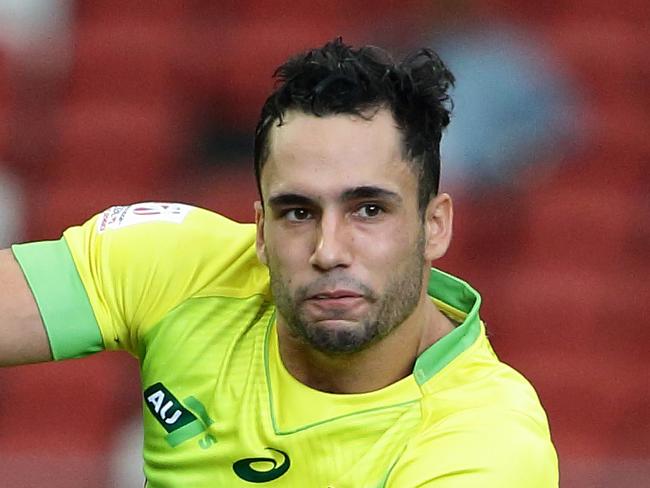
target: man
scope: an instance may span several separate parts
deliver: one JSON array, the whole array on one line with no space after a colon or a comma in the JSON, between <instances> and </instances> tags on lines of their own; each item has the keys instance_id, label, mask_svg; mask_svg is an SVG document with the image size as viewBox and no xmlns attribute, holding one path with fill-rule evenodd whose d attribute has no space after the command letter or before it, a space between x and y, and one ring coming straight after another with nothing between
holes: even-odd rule
<instances>
[{"instance_id":1,"label":"man","mask_svg":"<svg viewBox=\"0 0 650 488\"><path fill-rule=\"evenodd\" d=\"M557 460L542 407L527 380L495 358L479 317L480 295L464 282L429 266L445 253L451 239L452 205L449 195L438 192L440 136L449 119L447 91L454 78L434 54L424 49L397 65L378 48L353 49L339 40L291 59L277 71L281 83L265 104L256 134L255 166L261 201L255 203L256 225L238 224L210 212L180 204L147 203L108 209L82 226L68 229L60 241L19 245L2 254L3 297L0 355L3 365L75 357L101 350L125 349L140 359L144 397L145 473L150 487L276 486L353 487L557 487Z\"/></svg>"}]
</instances>

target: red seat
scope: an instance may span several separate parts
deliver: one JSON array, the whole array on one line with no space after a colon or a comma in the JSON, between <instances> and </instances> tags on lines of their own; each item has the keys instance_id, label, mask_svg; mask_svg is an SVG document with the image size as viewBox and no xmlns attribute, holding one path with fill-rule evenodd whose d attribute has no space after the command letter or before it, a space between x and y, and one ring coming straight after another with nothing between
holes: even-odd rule
<instances>
[{"instance_id":1,"label":"red seat","mask_svg":"<svg viewBox=\"0 0 650 488\"><path fill-rule=\"evenodd\" d=\"M580 2L576 2L569 0L549 2L535 2L528 0L485 0L476 4L482 15L488 14L499 19L507 19L519 22L529 23L534 27L538 27L542 24L551 24L556 21L569 17L587 19L603 20L618 19L641 25L649 20L646 0L627 0L618 4L603 0L587 0Z\"/></svg>"},{"instance_id":2,"label":"red seat","mask_svg":"<svg viewBox=\"0 0 650 488\"><path fill-rule=\"evenodd\" d=\"M83 223L92 216L113 205L121 205L144 201L169 201L169 196L166 189L169 183L161 179L142 182L130 180L126 173L121 180L103 180L99 178L70 179L62 178L30 183L25 190L28 199L26 203L28 218L25 224L26 240L58 239L65 228Z\"/></svg>"},{"instance_id":3,"label":"red seat","mask_svg":"<svg viewBox=\"0 0 650 488\"><path fill-rule=\"evenodd\" d=\"M301 50L321 45L340 34L344 34L340 25L327 18L312 22L287 23L283 20L271 21L261 18L253 18L241 23L224 22L220 24L197 21L189 25L180 67L180 78L184 91L191 95L200 108L205 109L206 103L215 110L223 124L236 129L252 131L258 119L261 106L273 87L272 75L277 66L285 61L287 57ZM357 36L353 30L346 37L348 41L354 42Z\"/></svg>"},{"instance_id":4,"label":"red seat","mask_svg":"<svg viewBox=\"0 0 650 488\"><path fill-rule=\"evenodd\" d=\"M577 187L569 188L546 185L529 192L527 229L523 244L529 262L553 263L568 270L577 270L587 267L595 269L611 269L619 266L623 255L627 231L633 223L638 201L633 195L617 192L607 192L606 183L598 189Z\"/></svg>"},{"instance_id":5,"label":"red seat","mask_svg":"<svg viewBox=\"0 0 650 488\"><path fill-rule=\"evenodd\" d=\"M552 5L546 2L534 2L526 0L484 0L481 2L476 2L475 8L482 19L486 18L491 19L497 19L520 22L529 22L538 27L542 23L548 23L554 18L557 13L557 2Z\"/></svg>"},{"instance_id":6,"label":"red seat","mask_svg":"<svg viewBox=\"0 0 650 488\"><path fill-rule=\"evenodd\" d=\"M0 475L7 486L25 487L32 486L101 486L106 476L106 459L114 436L123 422L139 410L141 403L137 361L123 353L100 355L79 361L70 361L53 364L34 365L0 370L0 383L3 394L0 417L0 457L4 460L0 465Z\"/></svg>"},{"instance_id":7,"label":"red seat","mask_svg":"<svg viewBox=\"0 0 650 488\"><path fill-rule=\"evenodd\" d=\"M229 16L242 23L262 19L275 23L286 22L284 23L325 21L332 24L347 25L354 23L362 29L370 23L376 23L388 19L394 21L402 15L425 14L434 7L438 10L442 10L427 0L403 0L399 2L392 0L312 0L308 2L297 2L290 0L241 0L236 2L203 2L201 6L194 10L194 14L204 18L218 20Z\"/></svg>"},{"instance_id":8,"label":"red seat","mask_svg":"<svg viewBox=\"0 0 650 488\"><path fill-rule=\"evenodd\" d=\"M641 283L644 276L650 276L650 220L647 215L650 215L650 195L639 195L639 204L637 213L634 217L634 221L627 233L626 238L625 246L627 266L623 271L628 277L633 277L635 281ZM650 187L650 179L648 181Z\"/></svg>"},{"instance_id":9,"label":"red seat","mask_svg":"<svg viewBox=\"0 0 650 488\"><path fill-rule=\"evenodd\" d=\"M78 361L68 361L58 363L26 366L2 371L2 387L4 396L0 424L4 445L10 437L13 451L31 451L37 438L40 449L70 452L81 452L106 448L121 417L128 417L139 405L139 386L137 362L124 353L116 354L104 354Z\"/></svg>"},{"instance_id":10,"label":"red seat","mask_svg":"<svg viewBox=\"0 0 650 488\"><path fill-rule=\"evenodd\" d=\"M0 162L7 157L10 135L11 117L12 91L12 78L9 61L4 52L0 48Z\"/></svg>"},{"instance_id":11,"label":"red seat","mask_svg":"<svg viewBox=\"0 0 650 488\"><path fill-rule=\"evenodd\" d=\"M450 248L450 256L441 260L450 259L464 260L469 266L485 269L499 269L508 268L517 263L523 251L521 240L526 229L526 198L523 193L500 187L498 192L489 192L462 197L454 201L453 239Z\"/></svg>"},{"instance_id":12,"label":"red seat","mask_svg":"<svg viewBox=\"0 0 650 488\"><path fill-rule=\"evenodd\" d=\"M540 264L536 266L531 265L519 268L511 275L503 275L499 278L506 281L493 296L491 320L487 323L496 351L507 356L523 348L529 351L541 353L563 348L567 350L589 350L599 344L598 333L600 308L607 296L609 285L606 277L594 270L568 270L561 266Z\"/></svg>"},{"instance_id":13,"label":"red seat","mask_svg":"<svg viewBox=\"0 0 650 488\"><path fill-rule=\"evenodd\" d=\"M215 171L184 175L184 177L175 179L169 193L171 200L180 201L216 211L232 219L242 222L254 222L253 202L259 199L251 161L233 161L229 165L227 161Z\"/></svg>"},{"instance_id":14,"label":"red seat","mask_svg":"<svg viewBox=\"0 0 650 488\"><path fill-rule=\"evenodd\" d=\"M136 181L154 183L156 179L176 163L181 143L179 139L183 131L179 130L176 114L164 105L153 105L143 106L136 104L102 101L95 103L81 103L64 106L60 112L57 127L60 138L56 157L57 163L55 170L57 174L74 180L91 179L118 182Z\"/></svg>"},{"instance_id":15,"label":"red seat","mask_svg":"<svg viewBox=\"0 0 650 488\"><path fill-rule=\"evenodd\" d=\"M48 448L44 450L36 449L26 452L17 452L8 445L0 445L0 476L4 485L14 488L31 488L35 487L62 488L78 487L113 488L106 485L109 473L106 458L108 453L104 452L61 453L56 449ZM34 445L38 445L39 433L33 433L29 435ZM68 440L74 443L74 438ZM14 439L7 439L8 443Z\"/></svg>"},{"instance_id":16,"label":"red seat","mask_svg":"<svg viewBox=\"0 0 650 488\"><path fill-rule=\"evenodd\" d=\"M632 102L648 105L647 94L650 87L650 59L647 54L650 47L650 35L647 30L647 26L636 26L627 22L608 19L586 19L580 17L576 19L569 19L545 30L545 38L549 47L555 50L557 56L566 61L569 69L580 83L589 100L598 104L608 101L615 103L623 101Z\"/></svg>"},{"instance_id":17,"label":"red seat","mask_svg":"<svg viewBox=\"0 0 650 488\"><path fill-rule=\"evenodd\" d=\"M550 263L540 263L536 266L523 267L507 277L509 286L500 287L487 324L492 343L500 358L522 372L535 386L549 415L553 436L562 459L638 458L648 455L650 415L650 395L647 387L649 362L647 352L650 337L645 320L650 314L650 289L645 284L645 273L638 276L628 275L621 270L604 272L595 267L572 269Z\"/></svg>"},{"instance_id":18,"label":"red seat","mask_svg":"<svg viewBox=\"0 0 650 488\"><path fill-rule=\"evenodd\" d=\"M646 0L626 0L619 4L615 4L607 0L585 0L581 2L574 2L570 0L564 0L561 5L553 5L556 14L556 18L563 19L569 18L580 19L592 19L599 22L608 22L612 20L624 22L630 25L645 26L650 19L650 14Z\"/></svg>"},{"instance_id":19,"label":"red seat","mask_svg":"<svg viewBox=\"0 0 650 488\"><path fill-rule=\"evenodd\" d=\"M68 98L86 100L107 99L114 101L136 103L146 105L153 103L167 102L176 95L173 84L173 69L178 56L180 37L180 22L177 17L155 20L135 20L125 16L111 22L97 21L88 21L78 24L75 30L74 55L68 90ZM104 2L92 2L99 4Z\"/></svg>"},{"instance_id":20,"label":"red seat","mask_svg":"<svg viewBox=\"0 0 650 488\"><path fill-rule=\"evenodd\" d=\"M515 356L508 361L533 382L550 419L551 431L561 459L573 459L640 458L647 455L647 426L650 422L649 397L647 391L647 376L639 373L647 370L650 365L647 360L642 363L626 361L624 351L597 352L577 351L570 347L535 354L524 348ZM626 424L626 435L639 428L642 437L634 440L624 452L619 451L621 425ZM645 410L636 410L640 404L646 405ZM630 411L635 411L635 418L630 418Z\"/></svg>"},{"instance_id":21,"label":"red seat","mask_svg":"<svg viewBox=\"0 0 650 488\"><path fill-rule=\"evenodd\" d=\"M609 325L598 332L598 339L602 345L603 349L612 348L624 352L627 358L631 363L648 358L648 347L650 343L650 329L647 325L647 320L650 315L650 289L647 278L650 272L650 256L645 263L635 263L627 268L623 267L616 272L606 277L608 292L598 309L598 322Z\"/></svg>"},{"instance_id":22,"label":"red seat","mask_svg":"<svg viewBox=\"0 0 650 488\"><path fill-rule=\"evenodd\" d=\"M200 1L194 0L159 0L152 4L145 2L135 2L128 0L104 0L100 1L92 0L75 0L75 13L77 18L83 21L90 20L104 22L110 22L116 19L134 18L142 20L161 19L168 19L177 17L189 11L193 10Z\"/></svg>"},{"instance_id":23,"label":"red seat","mask_svg":"<svg viewBox=\"0 0 650 488\"><path fill-rule=\"evenodd\" d=\"M617 145L611 142L605 136L602 146L591 147L563 165L556 168L554 179L557 185L565 189L576 188L593 193L627 193L632 199L644 193L650 184L650 167L647 163L648 159L643 155L639 146L634 147L630 146L620 151L616 150Z\"/></svg>"},{"instance_id":24,"label":"red seat","mask_svg":"<svg viewBox=\"0 0 650 488\"><path fill-rule=\"evenodd\" d=\"M22 53L14 52L3 57L0 45L0 161L13 166L14 171L22 177L32 178L41 173L44 156L50 154L53 140L52 129L53 114L56 110L58 92L63 75L59 61L54 54L47 59L39 57L35 59L26 52Z\"/></svg>"}]
</instances>

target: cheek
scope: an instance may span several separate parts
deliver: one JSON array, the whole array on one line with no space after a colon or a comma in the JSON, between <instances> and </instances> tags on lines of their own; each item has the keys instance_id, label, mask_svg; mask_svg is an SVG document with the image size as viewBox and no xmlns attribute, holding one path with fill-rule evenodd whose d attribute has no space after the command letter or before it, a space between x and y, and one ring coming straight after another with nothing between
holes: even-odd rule
<instances>
[{"instance_id":1,"label":"cheek","mask_svg":"<svg viewBox=\"0 0 650 488\"><path fill-rule=\"evenodd\" d=\"M301 266L304 266L307 261L303 256L303 247L297 241L284 238L279 238L276 236L266 240L266 254L269 268L278 275L282 275L284 280L288 283L293 275L300 270Z\"/></svg>"},{"instance_id":2,"label":"cheek","mask_svg":"<svg viewBox=\"0 0 650 488\"><path fill-rule=\"evenodd\" d=\"M422 238L418 235L412 235L399 229L391 238L377 238L364 249L364 265L377 289L382 289L397 277L406 274L413 277L420 276L420 267L424 268L425 264L423 253Z\"/></svg>"},{"instance_id":3,"label":"cheek","mask_svg":"<svg viewBox=\"0 0 650 488\"><path fill-rule=\"evenodd\" d=\"M266 230L266 246L268 255L272 255L284 262L298 261L309 255L311 244L313 241L313 230L306 227L300 229L286 228L280 224L268 226Z\"/></svg>"},{"instance_id":4,"label":"cheek","mask_svg":"<svg viewBox=\"0 0 650 488\"><path fill-rule=\"evenodd\" d=\"M356 239L355 246L359 255L365 256L377 263L392 264L401 262L407 256L412 256L417 250L420 237L417 230L410 230L404 226L395 225L384 229L379 233L374 233L361 236Z\"/></svg>"}]
</instances>

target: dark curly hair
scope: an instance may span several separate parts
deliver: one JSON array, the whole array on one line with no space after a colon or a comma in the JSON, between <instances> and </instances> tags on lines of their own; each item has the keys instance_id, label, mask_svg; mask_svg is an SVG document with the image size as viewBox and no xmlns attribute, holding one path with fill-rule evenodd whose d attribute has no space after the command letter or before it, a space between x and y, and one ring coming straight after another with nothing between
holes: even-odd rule
<instances>
[{"instance_id":1,"label":"dark curly hair","mask_svg":"<svg viewBox=\"0 0 650 488\"><path fill-rule=\"evenodd\" d=\"M447 92L456 80L434 51L425 48L417 51L397 64L384 49L372 46L366 46L356 49L346 44L339 38L319 48L310 50L291 58L273 73L278 85L263 106L256 130L254 160L257 185L261 197L261 171L269 155L268 135L273 124L282 125L285 113L291 109L321 117L334 114L353 114L369 120L378 109L389 108L403 136L403 155L413 163L419 182L418 195L419 207L422 212L432 197L438 193L440 174L440 143L442 131L449 123L452 104Z\"/></svg>"}]
</instances>

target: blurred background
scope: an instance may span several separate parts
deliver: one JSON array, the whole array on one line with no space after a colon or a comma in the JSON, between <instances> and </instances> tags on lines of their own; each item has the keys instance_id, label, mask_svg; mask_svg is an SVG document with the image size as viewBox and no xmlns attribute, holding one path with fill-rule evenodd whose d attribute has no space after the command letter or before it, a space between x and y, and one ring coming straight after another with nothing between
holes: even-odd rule
<instances>
[{"instance_id":1,"label":"blurred background","mask_svg":"<svg viewBox=\"0 0 650 488\"><path fill-rule=\"evenodd\" d=\"M542 2L531 0L250 0L228 1L188 0L1 0L0 5L0 244L58 238L63 230L112 205L146 200L181 201L213 209L239 221L251 221L256 194L252 169L253 132L261 105L273 85L271 73L289 55L342 35L346 42L381 45L399 56L424 45L437 50L457 77L454 117L443 142L443 189L452 193L456 203L455 236L448 256L434 264L471 282L485 297L483 315L497 353L533 381L547 410L560 461L563 488L646 487L650 472L650 14L646 0L557 0ZM0 372L0 485L15 487L141 487L139 452L141 397L136 360L119 352L51 365L33 365Z\"/></svg>"}]
</instances>

